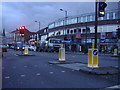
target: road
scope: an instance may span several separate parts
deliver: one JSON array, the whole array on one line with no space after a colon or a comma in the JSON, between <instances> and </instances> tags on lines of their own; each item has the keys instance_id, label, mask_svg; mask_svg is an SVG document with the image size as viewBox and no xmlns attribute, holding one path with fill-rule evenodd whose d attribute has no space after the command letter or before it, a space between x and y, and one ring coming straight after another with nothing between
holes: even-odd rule
<instances>
[{"instance_id":1,"label":"road","mask_svg":"<svg viewBox=\"0 0 120 90\"><path fill-rule=\"evenodd\" d=\"M2 63L2 84L3 88L104 88L118 84L118 75L94 75L82 72L74 71L75 70L68 69L54 65L48 63L48 61L57 60L58 58L58 54L56 53L37 52L29 52L36 55L37 56L15 56L14 54L20 51L8 50L8 52L4 53L4 55ZM107 56L99 56L99 65L104 66L118 66L118 58ZM80 55L66 54L66 60L73 61L78 61L82 62L87 63L87 55Z\"/></svg>"}]
</instances>

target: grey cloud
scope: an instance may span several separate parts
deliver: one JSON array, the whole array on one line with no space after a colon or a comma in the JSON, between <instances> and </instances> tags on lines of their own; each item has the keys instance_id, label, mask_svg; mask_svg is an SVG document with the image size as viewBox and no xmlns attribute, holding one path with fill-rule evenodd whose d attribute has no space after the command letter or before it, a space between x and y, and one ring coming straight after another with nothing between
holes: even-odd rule
<instances>
[{"instance_id":1,"label":"grey cloud","mask_svg":"<svg viewBox=\"0 0 120 90\"><path fill-rule=\"evenodd\" d=\"M65 12L62 12L58 9L62 8L63 8L63 9L68 11L68 16L80 15L81 14L87 13L94 12L94 8L95 6L94 2L8 2L10 3L5 2L1 5L3 6L3 27L6 28L7 31L11 31L16 29L17 28L22 25L24 25L31 31L37 31L38 29L38 23L35 23L36 20L41 22L41 28L43 28L47 26L47 25L55 20L59 19L60 18L64 18L65 16ZM112 7L115 5L108 5L109 7L113 6Z\"/></svg>"}]
</instances>

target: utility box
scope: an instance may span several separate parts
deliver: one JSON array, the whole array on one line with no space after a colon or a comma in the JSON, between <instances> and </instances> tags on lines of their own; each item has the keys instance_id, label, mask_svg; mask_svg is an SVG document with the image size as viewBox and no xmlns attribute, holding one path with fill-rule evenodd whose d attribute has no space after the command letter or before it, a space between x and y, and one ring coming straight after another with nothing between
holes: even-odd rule
<instances>
[{"instance_id":1,"label":"utility box","mask_svg":"<svg viewBox=\"0 0 120 90\"><path fill-rule=\"evenodd\" d=\"M98 49L88 49L88 67L98 67Z\"/></svg>"}]
</instances>

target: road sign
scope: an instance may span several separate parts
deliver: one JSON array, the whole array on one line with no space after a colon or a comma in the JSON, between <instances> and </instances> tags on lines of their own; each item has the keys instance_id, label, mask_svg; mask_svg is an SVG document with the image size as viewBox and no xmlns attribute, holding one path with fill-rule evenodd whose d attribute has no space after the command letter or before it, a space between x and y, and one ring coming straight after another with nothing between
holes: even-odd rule
<instances>
[{"instance_id":1,"label":"road sign","mask_svg":"<svg viewBox=\"0 0 120 90\"><path fill-rule=\"evenodd\" d=\"M98 50L96 49L93 50L93 54L94 56L98 55Z\"/></svg>"}]
</instances>

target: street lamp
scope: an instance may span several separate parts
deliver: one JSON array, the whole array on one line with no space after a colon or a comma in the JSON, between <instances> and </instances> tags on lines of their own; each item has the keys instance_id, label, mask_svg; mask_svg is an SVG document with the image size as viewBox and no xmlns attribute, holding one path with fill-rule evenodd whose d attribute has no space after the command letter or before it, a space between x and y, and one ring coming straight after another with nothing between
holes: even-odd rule
<instances>
[{"instance_id":1,"label":"street lamp","mask_svg":"<svg viewBox=\"0 0 120 90\"><path fill-rule=\"evenodd\" d=\"M39 23L39 31L40 29L40 20L39 22L37 21L34 21Z\"/></svg>"},{"instance_id":2,"label":"street lamp","mask_svg":"<svg viewBox=\"0 0 120 90\"><path fill-rule=\"evenodd\" d=\"M64 24L66 27L67 23L67 14L68 14L67 10L60 9L60 11L65 11L65 24Z\"/></svg>"}]
</instances>

